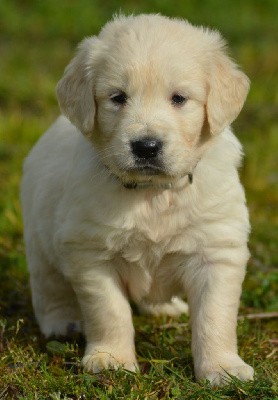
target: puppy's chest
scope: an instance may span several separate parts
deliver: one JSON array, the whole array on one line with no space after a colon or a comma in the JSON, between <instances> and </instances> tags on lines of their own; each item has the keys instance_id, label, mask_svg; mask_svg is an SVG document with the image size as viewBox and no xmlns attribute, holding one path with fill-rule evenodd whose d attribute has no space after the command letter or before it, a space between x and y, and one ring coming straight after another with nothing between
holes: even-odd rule
<instances>
[{"instance_id":1,"label":"puppy's chest","mask_svg":"<svg viewBox=\"0 0 278 400\"><path fill-rule=\"evenodd\" d=\"M189 216L185 209L176 207L168 204L160 204L160 208L157 204L146 203L139 206L126 215L124 223L116 229L110 232L109 239L107 243L109 249L129 263L135 263L147 269L152 269L160 264L163 259L167 254L180 252L189 253L195 250L196 242L191 233L191 224Z\"/></svg>"},{"instance_id":2,"label":"puppy's chest","mask_svg":"<svg viewBox=\"0 0 278 400\"><path fill-rule=\"evenodd\" d=\"M139 208L131 215L127 215L125 224L117 229L111 231L107 242L107 246L113 255L113 263L118 270L128 294L136 301L145 297L149 297L151 293L155 297L155 301L167 301L175 294L175 290L179 285L177 278L179 269L182 263L186 262L187 255L196 251L198 242L192 230L186 210L169 207L164 209ZM165 287L165 282L167 282L167 290Z\"/></svg>"}]
</instances>

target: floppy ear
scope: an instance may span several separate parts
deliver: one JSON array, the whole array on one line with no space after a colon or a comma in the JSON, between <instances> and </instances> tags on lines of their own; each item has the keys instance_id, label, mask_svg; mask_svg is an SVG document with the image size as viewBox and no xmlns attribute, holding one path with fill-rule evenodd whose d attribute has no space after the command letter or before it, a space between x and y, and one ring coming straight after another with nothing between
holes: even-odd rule
<instances>
[{"instance_id":1,"label":"floppy ear","mask_svg":"<svg viewBox=\"0 0 278 400\"><path fill-rule=\"evenodd\" d=\"M57 86L57 96L61 111L83 134L89 136L92 132L94 124L95 108L93 88L94 82L94 61L96 57L96 50L99 40L97 37L92 37L82 41L78 48L78 51L75 57L66 68L63 76Z\"/></svg>"},{"instance_id":2,"label":"floppy ear","mask_svg":"<svg viewBox=\"0 0 278 400\"><path fill-rule=\"evenodd\" d=\"M209 79L209 90L207 102L207 117L211 133L216 134L221 132L236 119L242 108L249 90L249 79L244 73L240 71L234 62L225 54L223 50L218 50L218 54L214 59Z\"/></svg>"}]
</instances>

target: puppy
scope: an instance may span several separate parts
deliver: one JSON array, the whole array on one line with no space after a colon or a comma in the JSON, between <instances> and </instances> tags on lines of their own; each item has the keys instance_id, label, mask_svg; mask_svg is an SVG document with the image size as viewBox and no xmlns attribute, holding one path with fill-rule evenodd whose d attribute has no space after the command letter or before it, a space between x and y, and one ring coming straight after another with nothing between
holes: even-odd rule
<instances>
[{"instance_id":1,"label":"puppy","mask_svg":"<svg viewBox=\"0 0 278 400\"><path fill-rule=\"evenodd\" d=\"M187 295L192 327L192 348L196 379L209 379L215 385L226 383L229 374L244 380L253 379L253 369L242 360L237 353L236 322L242 283L249 254L247 247L249 224L244 192L237 174L242 152L240 145L229 126L239 113L244 103L249 87L248 79L225 53L225 43L218 32L193 26L186 21L154 15L119 16L104 26L99 35L85 39L80 45L77 54L68 66L57 88L58 101L63 114L38 142L25 161L22 188L22 199L27 260L30 269L33 305L43 335L66 335L69 329L84 330L87 344L82 364L87 371L97 372L103 369L121 366L132 371L137 368L134 345L134 332L129 298L138 303L142 309L156 313L163 309L173 314L185 310L185 305L175 297Z\"/></svg>"}]
</instances>

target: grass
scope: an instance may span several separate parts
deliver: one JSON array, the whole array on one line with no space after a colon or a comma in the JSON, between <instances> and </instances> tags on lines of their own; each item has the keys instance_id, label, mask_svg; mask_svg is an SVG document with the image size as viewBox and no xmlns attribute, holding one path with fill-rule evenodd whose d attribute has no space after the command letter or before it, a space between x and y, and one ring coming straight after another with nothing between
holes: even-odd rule
<instances>
[{"instance_id":1,"label":"grass","mask_svg":"<svg viewBox=\"0 0 278 400\"><path fill-rule=\"evenodd\" d=\"M66 2L30 0L1 0L0 5L0 257L0 399L219 399L277 399L278 382L275 349L277 342L277 319L240 320L238 329L240 355L256 369L256 380L252 383L243 383L234 379L226 388L211 388L207 382L198 383L194 381L190 348L190 332L187 316L178 319L135 316L136 344L142 374L129 373L123 370L116 372L109 371L95 375L86 374L80 369L79 360L84 348L84 340L78 337L70 341L46 341L40 334L33 316L22 238L22 224L18 193L23 159L33 144L59 113L55 95L55 86L76 45L84 36L96 33L106 20L121 7L123 12L160 12L167 15L188 18L191 22L218 28L229 41L233 55L251 78L252 85L246 106L234 126L245 148L246 158L240 174L246 190L253 230L250 239L251 256L243 292L240 313L245 314L257 312L264 313L278 309L277 286L278 238L278 176L277 172L278 130L277 114L278 92L277 66L278 56L275 46L277 42L277 22L278 2L274 0L205 0L201 2L194 0L173 3L168 0L117 1L83 0Z\"/></svg>"}]
</instances>

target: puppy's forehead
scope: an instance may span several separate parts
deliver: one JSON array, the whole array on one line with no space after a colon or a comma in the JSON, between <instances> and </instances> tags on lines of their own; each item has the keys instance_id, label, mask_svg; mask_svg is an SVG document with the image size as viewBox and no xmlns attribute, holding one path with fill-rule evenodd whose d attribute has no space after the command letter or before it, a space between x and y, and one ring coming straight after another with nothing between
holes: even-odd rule
<instances>
[{"instance_id":1,"label":"puppy's forehead","mask_svg":"<svg viewBox=\"0 0 278 400\"><path fill-rule=\"evenodd\" d=\"M186 55L199 60L202 60L204 53L211 50L214 46L218 47L221 38L218 32L194 26L185 20L173 19L157 15L143 15L136 16L121 16L106 24L98 36L106 45L109 53L117 53L125 58L132 58L148 56L157 54L168 53L168 57L180 55L182 57Z\"/></svg>"},{"instance_id":2,"label":"puppy's forehead","mask_svg":"<svg viewBox=\"0 0 278 400\"><path fill-rule=\"evenodd\" d=\"M109 23L100 34L100 39L104 41L106 45L106 49L101 67L101 74L110 77L110 84L115 80L115 85L124 84L133 80L144 84L152 82L154 85L160 81L179 82L196 78L199 82L204 68L204 38L206 35L202 29L194 27L182 21L171 20L163 17L155 16L141 16L131 18L129 17Z\"/></svg>"}]
</instances>

